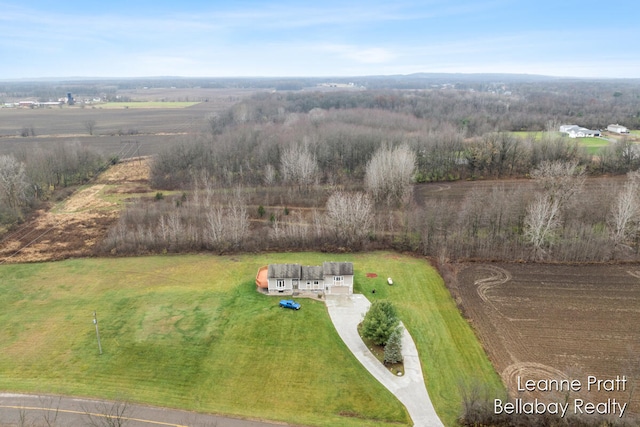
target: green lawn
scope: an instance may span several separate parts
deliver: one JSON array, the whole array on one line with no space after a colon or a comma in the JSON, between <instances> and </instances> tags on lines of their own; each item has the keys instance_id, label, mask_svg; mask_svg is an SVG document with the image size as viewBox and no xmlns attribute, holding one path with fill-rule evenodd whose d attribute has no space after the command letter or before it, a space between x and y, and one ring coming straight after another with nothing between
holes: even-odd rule
<instances>
[{"instance_id":1,"label":"green lawn","mask_svg":"<svg viewBox=\"0 0 640 427\"><path fill-rule=\"evenodd\" d=\"M199 102L190 102L170 101L166 102L158 101L133 101L129 102L110 102L96 105L96 108L105 109L141 109L145 108L158 109L169 109L184 108L199 104Z\"/></svg>"},{"instance_id":2,"label":"green lawn","mask_svg":"<svg viewBox=\"0 0 640 427\"><path fill-rule=\"evenodd\" d=\"M511 131L513 132L508 132L513 135L524 139L525 138L531 138L535 141L539 141L542 137L544 135L548 133L549 132L539 131ZM555 134L560 135L560 132L554 132Z\"/></svg>"},{"instance_id":3,"label":"green lawn","mask_svg":"<svg viewBox=\"0 0 640 427\"><path fill-rule=\"evenodd\" d=\"M478 380L501 392L500 383L467 323L461 317L437 273L423 260L383 252L352 255L329 255L316 253L248 255L229 257L199 255L73 260L53 263L0 266L0 390L55 393L125 399L180 408L313 425L369 426L391 424L407 425L409 418L401 404L368 374L346 348L335 331L323 303L304 299L301 311L278 309L277 298L257 294L253 280L259 266L274 262L297 262L313 265L326 260L353 260L356 268L356 288L369 294L373 286L378 290L375 296L393 299L418 346L432 402L447 425L454 425L460 406L460 382ZM99 356L92 316L97 309L104 354ZM382 280L391 275L398 285L389 288ZM364 277L370 271L381 275L376 280Z\"/></svg>"},{"instance_id":4,"label":"green lawn","mask_svg":"<svg viewBox=\"0 0 640 427\"><path fill-rule=\"evenodd\" d=\"M576 140L580 146L585 147L588 153L592 155L596 154L604 147L608 147L611 143L607 140L602 138L590 137L585 138L577 138Z\"/></svg>"},{"instance_id":5,"label":"green lawn","mask_svg":"<svg viewBox=\"0 0 640 427\"><path fill-rule=\"evenodd\" d=\"M579 146L585 147L586 151L591 155L595 155L604 147L608 146L610 142L602 138L589 137L587 138L576 138L575 140ZM515 132L510 132L511 134L521 138L531 138L535 141L539 141L546 132L537 132L517 131L513 131ZM554 132L557 136L564 135L559 132Z\"/></svg>"},{"instance_id":6,"label":"green lawn","mask_svg":"<svg viewBox=\"0 0 640 427\"><path fill-rule=\"evenodd\" d=\"M369 257L355 260L357 289L371 299L390 299L398 309L401 319L416 342L428 391L435 408L445 425L451 426L456 425L455 421L460 414L463 387L472 387L480 384L485 385L490 397L499 397L505 394L501 381L490 363L467 321L463 319L441 278L434 269L423 260L389 253L376 257ZM378 274L378 278L366 278L367 271ZM391 277L394 283L393 287L386 284L387 277ZM370 293L375 288L376 294Z\"/></svg>"}]
</instances>

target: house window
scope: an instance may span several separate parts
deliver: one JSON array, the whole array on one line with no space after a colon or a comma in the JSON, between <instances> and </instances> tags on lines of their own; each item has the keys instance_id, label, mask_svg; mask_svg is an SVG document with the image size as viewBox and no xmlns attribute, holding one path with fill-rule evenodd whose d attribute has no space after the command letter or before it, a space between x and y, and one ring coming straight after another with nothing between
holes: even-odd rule
<instances>
[{"instance_id":1,"label":"house window","mask_svg":"<svg viewBox=\"0 0 640 427\"><path fill-rule=\"evenodd\" d=\"M342 276L334 276L333 285L336 286L343 286L344 284L344 277Z\"/></svg>"},{"instance_id":2,"label":"house window","mask_svg":"<svg viewBox=\"0 0 640 427\"><path fill-rule=\"evenodd\" d=\"M285 280L277 280L276 283L276 288L279 289L284 289L285 287Z\"/></svg>"},{"instance_id":3,"label":"house window","mask_svg":"<svg viewBox=\"0 0 640 427\"><path fill-rule=\"evenodd\" d=\"M322 286L318 280L317 280L313 282L313 289L320 290L322 289Z\"/></svg>"}]
</instances>

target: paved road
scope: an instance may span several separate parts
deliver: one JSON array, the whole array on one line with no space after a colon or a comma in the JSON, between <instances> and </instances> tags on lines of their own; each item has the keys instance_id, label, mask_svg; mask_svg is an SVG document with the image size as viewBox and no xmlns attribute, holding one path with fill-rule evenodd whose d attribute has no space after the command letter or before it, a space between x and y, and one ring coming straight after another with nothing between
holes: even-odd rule
<instances>
[{"instance_id":1,"label":"paved road","mask_svg":"<svg viewBox=\"0 0 640 427\"><path fill-rule=\"evenodd\" d=\"M258 421L236 419L204 414L146 406L55 396L46 396L0 393L0 426L54 426L77 427L119 425L119 423L108 424L110 420L116 421L121 420L126 427L269 427L288 425Z\"/></svg>"},{"instance_id":2,"label":"paved road","mask_svg":"<svg viewBox=\"0 0 640 427\"><path fill-rule=\"evenodd\" d=\"M396 396L405 406L415 426L426 427L444 427L434 409L427 392L416 346L408 331L404 329L402 340L402 352L404 360L405 375L400 377L393 374L382 365L368 349L358 334L357 327L370 307L370 303L363 294L354 294L349 296L335 295L327 295L326 304L333 323L341 338L356 357L373 376Z\"/></svg>"}]
</instances>

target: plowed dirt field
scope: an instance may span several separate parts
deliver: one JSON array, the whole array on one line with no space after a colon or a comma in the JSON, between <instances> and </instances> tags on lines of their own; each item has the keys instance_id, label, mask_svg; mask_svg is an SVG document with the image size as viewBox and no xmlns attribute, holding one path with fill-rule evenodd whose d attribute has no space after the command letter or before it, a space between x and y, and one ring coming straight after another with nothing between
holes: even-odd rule
<instances>
[{"instance_id":1,"label":"plowed dirt field","mask_svg":"<svg viewBox=\"0 0 640 427\"><path fill-rule=\"evenodd\" d=\"M589 265L467 264L460 268L450 288L477 332L491 360L513 397L522 397L524 393L518 391L517 380L547 380L578 379L582 385L580 392L570 392L570 399L582 398L586 401L606 401L614 398L621 402L632 401L627 412L640 413L640 306L640 265ZM590 376L603 380L627 377L627 384L614 390L593 387L587 392L587 381ZM524 395L558 401L558 393L535 390Z\"/></svg>"}]
</instances>

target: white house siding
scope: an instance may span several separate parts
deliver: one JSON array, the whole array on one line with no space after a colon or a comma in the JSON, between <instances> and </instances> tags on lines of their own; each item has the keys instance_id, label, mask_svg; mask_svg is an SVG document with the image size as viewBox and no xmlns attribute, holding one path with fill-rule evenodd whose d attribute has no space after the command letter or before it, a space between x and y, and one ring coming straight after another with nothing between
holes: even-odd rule
<instances>
[{"instance_id":1,"label":"white house siding","mask_svg":"<svg viewBox=\"0 0 640 427\"><path fill-rule=\"evenodd\" d=\"M622 125L614 124L607 126L607 130L611 132L622 134L629 133L628 129Z\"/></svg>"},{"instance_id":2,"label":"white house siding","mask_svg":"<svg viewBox=\"0 0 640 427\"><path fill-rule=\"evenodd\" d=\"M325 276L325 290L327 294L349 294L349 295L353 293L353 275L344 275L342 276ZM336 280L336 277L342 278L340 280Z\"/></svg>"},{"instance_id":3,"label":"white house siding","mask_svg":"<svg viewBox=\"0 0 640 427\"><path fill-rule=\"evenodd\" d=\"M268 281L268 293L276 293L291 294L293 291L293 279L285 279L287 278L282 279L270 278ZM277 286L277 282L280 280L284 281L284 287L282 288Z\"/></svg>"}]
</instances>

